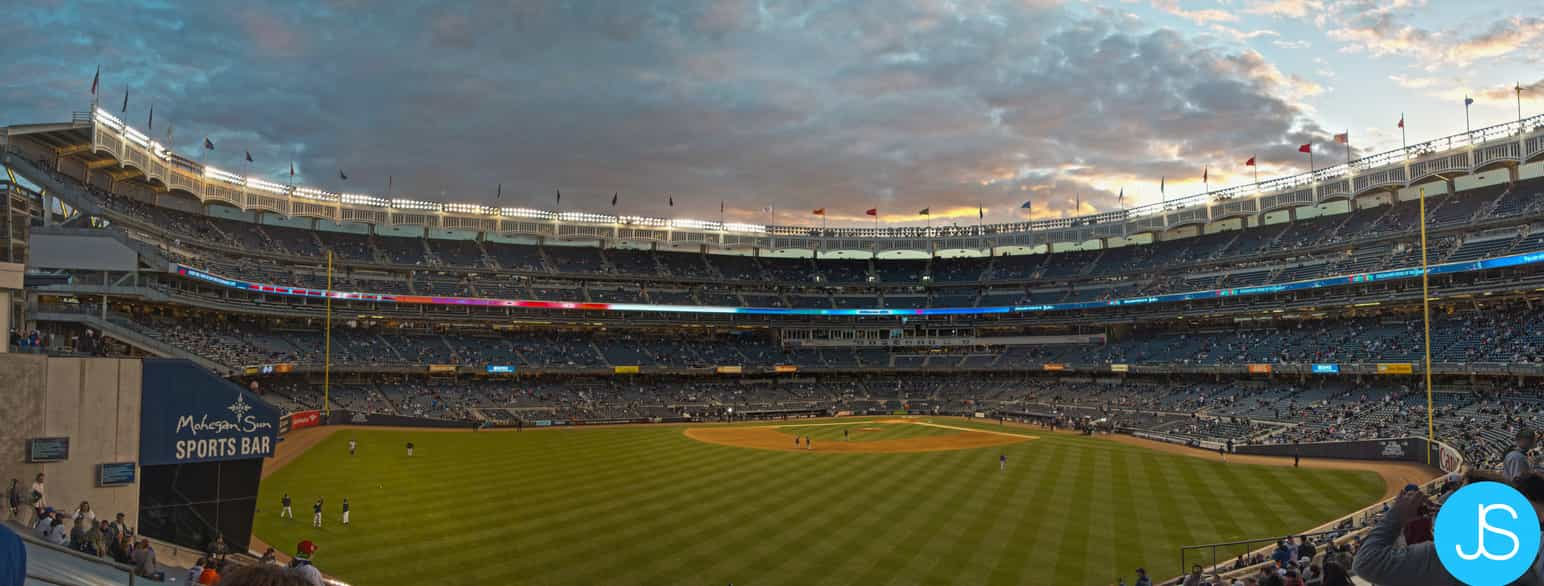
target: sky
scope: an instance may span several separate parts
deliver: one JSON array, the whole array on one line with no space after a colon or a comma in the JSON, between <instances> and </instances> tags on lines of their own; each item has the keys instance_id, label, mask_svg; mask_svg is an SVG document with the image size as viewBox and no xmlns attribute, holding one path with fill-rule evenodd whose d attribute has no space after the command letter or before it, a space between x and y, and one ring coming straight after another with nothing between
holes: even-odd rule
<instances>
[{"instance_id":1,"label":"sky","mask_svg":"<svg viewBox=\"0 0 1544 586\"><path fill-rule=\"evenodd\" d=\"M1312 141L1320 164L1347 154L1330 136L1349 131L1353 155L1398 148L1403 114L1411 143L1465 131L1464 95L1476 98L1468 114L1475 129L1516 119L1514 84L1522 84L1524 116L1544 111L1544 8L1523 0L1155 0L1063 3L1050 0L701 1L697 0L439 2L178 3L139 1L38 1L12 4L0 26L5 83L0 85L0 125L64 121L91 105L90 81L100 66L102 105L116 114L128 92L127 122L145 131L150 107L155 109L154 138L172 126L174 150L198 157L205 136L216 144L208 163L241 174L251 151L251 174L285 183L293 160L300 184L343 192L406 198L552 209L559 189L566 209L716 220L721 201L730 222L818 223L811 210L825 207L831 225L870 225L865 209L877 208L885 225L975 221L979 205L990 223L1056 217L1156 202L1162 180L1171 199L1201 192L1203 168L1213 189L1254 181L1243 161L1255 155L1261 179L1307 169L1297 145Z\"/></svg>"}]
</instances>

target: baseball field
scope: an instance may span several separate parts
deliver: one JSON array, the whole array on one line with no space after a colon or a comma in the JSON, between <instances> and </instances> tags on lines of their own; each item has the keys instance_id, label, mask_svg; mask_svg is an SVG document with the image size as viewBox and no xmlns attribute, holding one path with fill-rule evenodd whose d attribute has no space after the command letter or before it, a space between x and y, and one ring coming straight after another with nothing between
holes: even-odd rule
<instances>
[{"instance_id":1,"label":"baseball field","mask_svg":"<svg viewBox=\"0 0 1544 586\"><path fill-rule=\"evenodd\" d=\"M1091 437L940 417L932 420L848 419L738 425L648 426L474 432L323 427L291 433L264 475L254 535L288 553L297 541L310 538L321 547L314 560L325 572L355 585L455 583L558 584L1111 584L1143 565L1158 579L1180 574L1180 546L1303 531L1372 503L1421 471L1313 462L1301 468L1261 459L1221 462L1212 454L1149 445L1127 438ZM295 520L279 519L279 502L285 492L294 498ZM323 528L311 527L311 506L325 496ZM339 526L339 503L347 497L352 505L352 526ZM348 455L347 440L358 441L358 455ZM410 458L403 447L411 440L417 449Z\"/></svg>"}]
</instances>

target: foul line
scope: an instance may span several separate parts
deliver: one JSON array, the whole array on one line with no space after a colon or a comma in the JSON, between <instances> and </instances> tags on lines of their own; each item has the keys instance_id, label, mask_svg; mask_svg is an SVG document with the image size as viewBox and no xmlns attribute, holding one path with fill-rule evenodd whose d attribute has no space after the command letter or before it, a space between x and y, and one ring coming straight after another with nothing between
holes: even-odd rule
<instances>
[{"instance_id":1,"label":"foul line","mask_svg":"<svg viewBox=\"0 0 1544 586\"><path fill-rule=\"evenodd\" d=\"M1039 436L1021 434L964 427L940 424L924 421L885 422L873 421L851 421L845 422L798 424L785 424L769 426L763 426L773 428L851 425L868 423L884 425L893 424L909 424L961 431L1000 435L1018 438L1037 439Z\"/></svg>"}]
</instances>

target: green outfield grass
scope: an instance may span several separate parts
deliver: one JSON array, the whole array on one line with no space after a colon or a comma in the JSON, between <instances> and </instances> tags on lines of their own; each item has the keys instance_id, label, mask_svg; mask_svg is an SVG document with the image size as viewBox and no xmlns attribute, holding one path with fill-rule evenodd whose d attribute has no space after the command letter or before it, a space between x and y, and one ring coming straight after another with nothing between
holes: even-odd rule
<instances>
[{"instance_id":1,"label":"green outfield grass","mask_svg":"<svg viewBox=\"0 0 1544 586\"><path fill-rule=\"evenodd\" d=\"M777 431L790 436L790 445L793 437L809 437L817 446L834 441L872 441L924 437L956 435L959 430L908 424L881 424L870 422L857 422L838 424L790 425L777 427ZM848 432L847 437L843 436L843 430Z\"/></svg>"},{"instance_id":2,"label":"green outfield grass","mask_svg":"<svg viewBox=\"0 0 1544 586\"><path fill-rule=\"evenodd\" d=\"M1385 488L1372 472L1319 470L1223 464L1083 436L1040 434L1040 439L999 448L902 454L853 454L757 450L702 443L683 436L683 427L643 426L488 433L342 430L263 482L255 534L289 553L300 538L318 542L317 565L356 586L417 584L607 584L798 585L821 584L1108 584L1144 565L1158 578L1179 575L1179 546L1301 531L1376 501ZM310 505L318 495L327 497L325 528L310 528ZM278 519L279 496L286 491L295 499L295 521ZM353 503L353 527L338 527L338 504L346 496ZM359 456L346 455L349 437L359 440ZM998 453L1008 454L1008 471L998 472ZM402 445L411 439L418 448L408 459Z\"/></svg>"}]
</instances>

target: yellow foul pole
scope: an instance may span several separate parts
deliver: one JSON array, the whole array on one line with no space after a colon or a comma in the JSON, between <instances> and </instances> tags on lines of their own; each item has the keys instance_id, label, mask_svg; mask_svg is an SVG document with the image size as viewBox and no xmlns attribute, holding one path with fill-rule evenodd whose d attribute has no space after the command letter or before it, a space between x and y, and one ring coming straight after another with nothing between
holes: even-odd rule
<instances>
[{"instance_id":1,"label":"yellow foul pole","mask_svg":"<svg viewBox=\"0 0 1544 586\"><path fill-rule=\"evenodd\" d=\"M1426 452L1426 464L1431 465L1432 442L1436 441L1434 430L1431 341L1431 322L1429 280L1429 266L1427 246L1426 207L1425 191L1422 187L1419 191L1420 234L1422 273L1424 341L1424 361L1422 367L1424 375L1427 400L1428 428L1428 446Z\"/></svg>"},{"instance_id":2,"label":"yellow foul pole","mask_svg":"<svg viewBox=\"0 0 1544 586\"><path fill-rule=\"evenodd\" d=\"M323 362L321 362L321 416L332 415L332 251L328 250L327 255L327 317L326 340L323 351Z\"/></svg>"}]
</instances>

